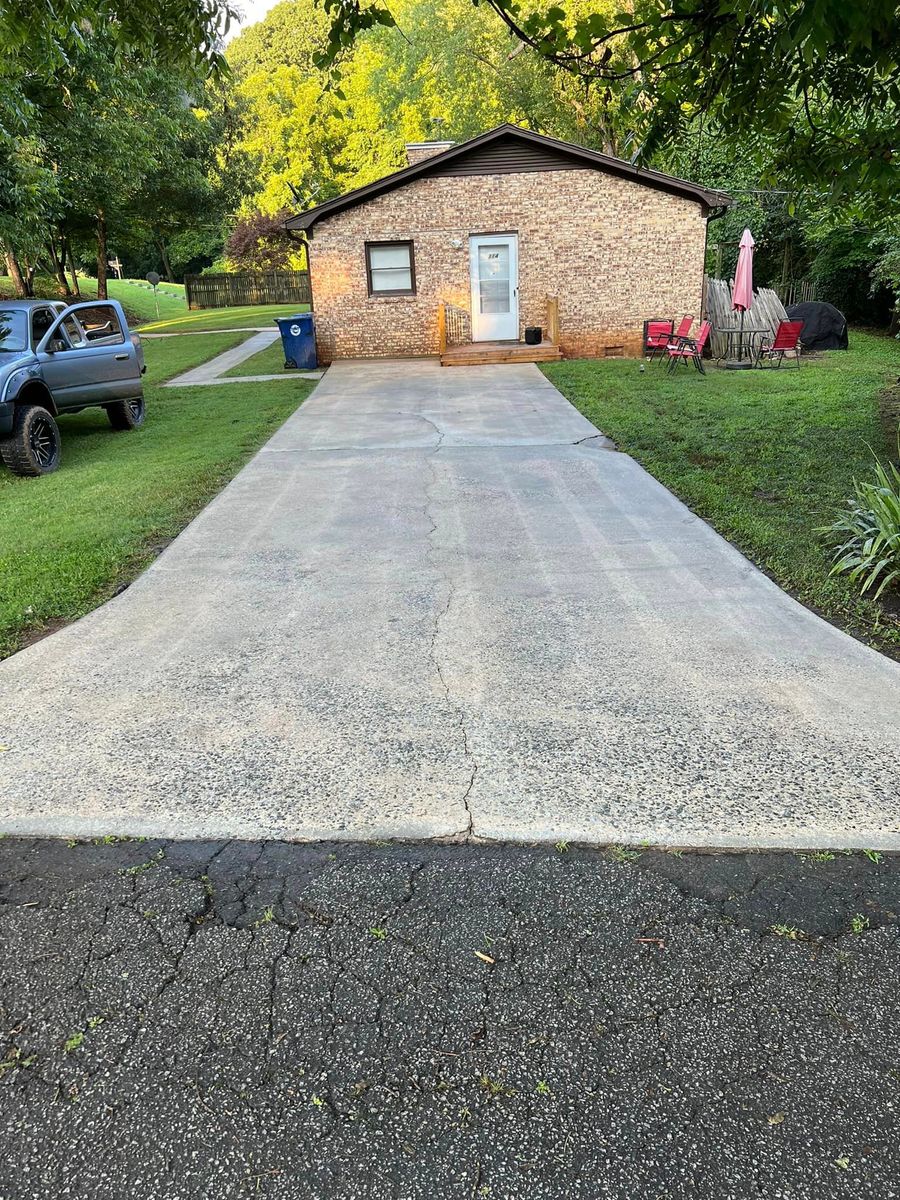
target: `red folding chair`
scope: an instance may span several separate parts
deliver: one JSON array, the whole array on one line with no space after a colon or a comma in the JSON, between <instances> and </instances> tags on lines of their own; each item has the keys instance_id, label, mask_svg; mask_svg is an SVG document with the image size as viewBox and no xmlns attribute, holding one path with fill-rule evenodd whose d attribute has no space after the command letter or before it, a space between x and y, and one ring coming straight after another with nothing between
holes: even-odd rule
<instances>
[{"instance_id":1,"label":"red folding chair","mask_svg":"<svg viewBox=\"0 0 900 1200\"><path fill-rule=\"evenodd\" d=\"M645 323L645 352L647 356L651 360L658 355L663 355L673 335L673 320L650 320Z\"/></svg>"},{"instance_id":2,"label":"red folding chair","mask_svg":"<svg viewBox=\"0 0 900 1200\"><path fill-rule=\"evenodd\" d=\"M786 321L779 322L774 339L770 341L763 341L757 354L756 365L761 367L763 358L767 358L769 365L780 368L786 356L794 355L798 369L800 368L800 337L803 327L803 321Z\"/></svg>"},{"instance_id":3,"label":"red folding chair","mask_svg":"<svg viewBox=\"0 0 900 1200\"><path fill-rule=\"evenodd\" d=\"M675 341L681 340L689 337L691 329L694 319L692 315L684 315L681 319L678 328L675 332L672 340Z\"/></svg>"},{"instance_id":4,"label":"red folding chair","mask_svg":"<svg viewBox=\"0 0 900 1200\"><path fill-rule=\"evenodd\" d=\"M668 361L667 368L672 373L677 367L678 363L683 362L686 366L690 361L702 375L706 373L702 361L702 355L711 330L711 322L705 321L701 324L697 339L692 339L686 337L677 342L671 342L667 348Z\"/></svg>"}]
</instances>

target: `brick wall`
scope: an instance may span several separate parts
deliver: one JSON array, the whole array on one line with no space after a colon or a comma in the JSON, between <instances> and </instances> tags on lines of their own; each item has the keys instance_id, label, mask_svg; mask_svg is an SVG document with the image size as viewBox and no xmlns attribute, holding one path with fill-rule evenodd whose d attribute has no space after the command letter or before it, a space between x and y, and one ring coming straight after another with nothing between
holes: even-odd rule
<instances>
[{"instance_id":1,"label":"brick wall","mask_svg":"<svg viewBox=\"0 0 900 1200\"><path fill-rule=\"evenodd\" d=\"M468 235L516 231L519 238L519 333L527 325L546 325L546 296L559 296L560 345L566 356L640 355L643 319L654 316L700 315L706 225L699 203L595 170L577 170L424 178L316 223L310 245L310 266L320 359L324 362L343 357L432 355L438 352L437 313L439 299L470 309ZM367 296L365 241L414 240L417 293L414 297Z\"/></svg>"}]
</instances>

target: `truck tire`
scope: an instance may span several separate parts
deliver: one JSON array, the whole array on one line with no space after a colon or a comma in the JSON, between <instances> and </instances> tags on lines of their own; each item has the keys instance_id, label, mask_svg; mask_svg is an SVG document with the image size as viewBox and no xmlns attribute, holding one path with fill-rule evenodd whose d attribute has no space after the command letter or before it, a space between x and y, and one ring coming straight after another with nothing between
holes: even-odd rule
<instances>
[{"instance_id":1,"label":"truck tire","mask_svg":"<svg viewBox=\"0 0 900 1200\"><path fill-rule=\"evenodd\" d=\"M61 441L58 427L51 413L40 405L22 405L16 406L12 434L0 441L0 457L9 470L18 476L35 477L52 473L60 466L61 452Z\"/></svg>"},{"instance_id":2,"label":"truck tire","mask_svg":"<svg viewBox=\"0 0 900 1200\"><path fill-rule=\"evenodd\" d=\"M127 431L139 428L145 423L145 403L142 397L134 399L116 402L105 407L112 428L117 431Z\"/></svg>"}]
</instances>

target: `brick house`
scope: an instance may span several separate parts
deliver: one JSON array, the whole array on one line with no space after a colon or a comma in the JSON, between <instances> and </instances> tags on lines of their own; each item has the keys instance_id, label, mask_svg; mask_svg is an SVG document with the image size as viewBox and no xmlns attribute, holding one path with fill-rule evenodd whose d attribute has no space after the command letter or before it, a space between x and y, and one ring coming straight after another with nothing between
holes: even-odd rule
<instances>
[{"instance_id":1,"label":"brick house","mask_svg":"<svg viewBox=\"0 0 900 1200\"><path fill-rule=\"evenodd\" d=\"M582 356L641 355L643 321L649 317L700 315L707 221L725 210L730 197L673 177L508 124L463 143L424 143L408 146L409 166L287 220L288 228L306 232L320 362L349 357L441 355L445 363ZM522 344L526 327L541 327L541 345Z\"/></svg>"}]
</instances>

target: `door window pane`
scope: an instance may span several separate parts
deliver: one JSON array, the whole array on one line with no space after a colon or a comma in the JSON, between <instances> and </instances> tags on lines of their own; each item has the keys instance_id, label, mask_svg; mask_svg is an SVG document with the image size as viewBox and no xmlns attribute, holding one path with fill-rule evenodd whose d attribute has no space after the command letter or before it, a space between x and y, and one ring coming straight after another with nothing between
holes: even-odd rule
<instances>
[{"instance_id":1,"label":"door window pane","mask_svg":"<svg viewBox=\"0 0 900 1200\"><path fill-rule=\"evenodd\" d=\"M116 311L110 306L103 304L98 304L83 308L79 308L77 312L77 318L84 331L89 344L99 344L103 345L124 343L125 338Z\"/></svg>"},{"instance_id":2,"label":"door window pane","mask_svg":"<svg viewBox=\"0 0 900 1200\"><path fill-rule=\"evenodd\" d=\"M511 312L510 281L510 250L508 244L478 246L479 296L481 314L502 314Z\"/></svg>"},{"instance_id":3,"label":"door window pane","mask_svg":"<svg viewBox=\"0 0 900 1200\"><path fill-rule=\"evenodd\" d=\"M480 281L480 309L483 314L495 314L508 313L510 309L510 292L508 280L484 280Z\"/></svg>"},{"instance_id":4,"label":"door window pane","mask_svg":"<svg viewBox=\"0 0 900 1200\"><path fill-rule=\"evenodd\" d=\"M483 245L479 247L478 255L479 267L479 275L481 279L494 278L509 279L510 263L509 246L504 244L496 245Z\"/></svg>"},{"instance_id":5,"label":"door window pane","mask_svg":"<svg viewBox=\"0 0 900 1200\"><path fill-rule=\"evenodd\" d=\"M367 244L366 248L370 294L381 292L414 292L414 280L412 250L412 244L407 242L380 244Z\"/></svg>"}]
</instances>

